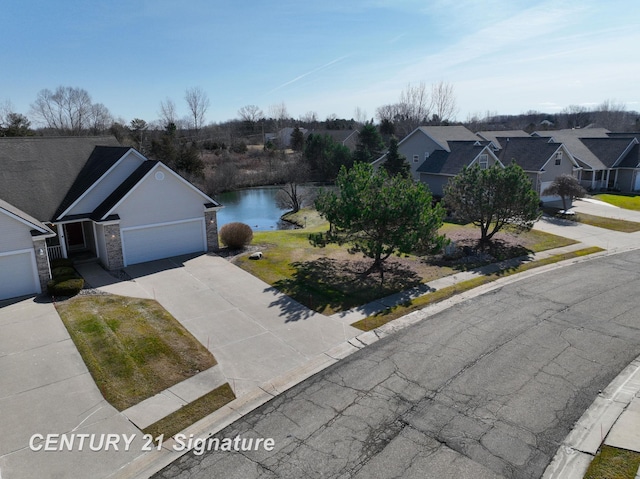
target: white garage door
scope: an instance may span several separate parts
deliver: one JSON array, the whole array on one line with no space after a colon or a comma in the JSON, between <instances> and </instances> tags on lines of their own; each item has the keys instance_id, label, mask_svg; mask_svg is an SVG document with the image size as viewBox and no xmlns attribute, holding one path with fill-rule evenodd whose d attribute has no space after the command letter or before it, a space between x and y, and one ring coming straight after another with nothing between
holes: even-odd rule
<instances>
[{"instance_id":1,"label":"white garage door","mask_svg":"<svg viewBox=\"0 0 640 479\"><path fill-rule=\"evenodd\" d=\"M189 253L206 251L206 240L203 220L199 219L183 222L130 229L123 229L122 234L123 251L125 266L138 263Z\"/></svg>"},{"instance_id":2,"label":"white garage door","mask_svg":"<svg viewBox=\"0 0 640 479\"><path fill-rule=\"evenodd\" d=\"M35 256L32 250L0 254L0 300L26 295L30 295L40 293L40 287L35 266Z\"/></svg>"}]
</instances>

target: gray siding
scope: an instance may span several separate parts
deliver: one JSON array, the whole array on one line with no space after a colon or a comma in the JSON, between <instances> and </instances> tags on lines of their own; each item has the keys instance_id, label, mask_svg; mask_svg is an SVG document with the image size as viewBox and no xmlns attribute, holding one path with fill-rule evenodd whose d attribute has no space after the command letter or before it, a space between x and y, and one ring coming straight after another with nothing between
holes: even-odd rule
<instances>
[{"instance_id":1,"label":"gray siding","mask_svg":"<svg viewBox=\"0 0 640 479\"><path fill-rule=\"evenodd\" d=\"M34 248L29 226L1 212L0 213L0 253L25 249Z\"/></svg>"},{"instance_id":2,"label":"gray siding","mask_svg":"<svg viewBox=\"0 0 640 479\"><path fill-rule=\"evenodd\" d=\"M437 196L442 197L444 194L444 187L452 177L451 176L437 175L424 173L420 173L420 181L428 186L433 196Z\"/></svg>"},{"instance_id":3,"label":"gray siding","mask_svg":"<svg viewBox=\"0 0 640 479\"><path fill-rule=\"evenodd\" d=\"M417 130L413 134L406 138L398 148L399 153L405 156L411 167L411 172L414 179L418 180L419 176L416 170L425 160L425 154L428 153L430 154L437 149L441 149L442 148L421 131ZM416 163L414 160L414 155L417 155L418 159Z\"/></svg>"}]
</instances>

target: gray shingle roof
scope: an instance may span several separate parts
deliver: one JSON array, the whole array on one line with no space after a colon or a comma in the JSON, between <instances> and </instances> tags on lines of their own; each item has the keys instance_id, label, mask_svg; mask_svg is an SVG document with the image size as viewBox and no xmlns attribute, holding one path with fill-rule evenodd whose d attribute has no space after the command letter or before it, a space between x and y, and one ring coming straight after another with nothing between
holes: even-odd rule
<instances>
[{"instance_id":1,"label":"gray shingle roof","mask_svg":"<svg viewBox=\"0 0 640 479\"><path fill-rule=\"evenodd\" d=\"M465 127L456 125L457 126L422 126L418 128L439 144L446 150L450 150L448 143L454 141L478 141L479 139L476 135Z\"/></svg>"},{"instance_id":2,"label":"gray shingle roof","mask_svg":"<svg viewBox=\"0 0 640 479\"><path fill-rule=\"evenodd\" d=\"M631 149L625 156L617 166L621 168L638 168L640 165L640 145L636 144ZM640 142L640 135L638 139Z\"/></svg>"},{"instance_id":3,"label":"gray shingle roof","mask_svg":"<svg viewBox=\"0 0 640 479\"><path fill-rule=\"evenodd\" d=\"M477 140L473 141L448 141L450 151L440 150L435 151L420 165L416 171L422 173L453 175L460 173L464 167L469 165L482 151L489 143Z\"/></svg>"},{"instance_id":4,"label":"gray shingle roof","mask_svg":"<svg viewBox=\"0 0 640 479\"><path fill-rule=\"evenodd\" d=\"M631 141L634 141L630 138L615 138L609 137L607 138L582 138L581 141L607 168L612 168L616 162L630 145Z\"/></svg>"},{"instance_id":5,"label":"gray shingle roof","mask_svg":"<svg viewBox=\"0 0 640 479\"><path fill-rule=\"evenodd\" d=\"M593 169L598 170L607 169L597 156L592 153L579 138L607 138L609 131L603 128L586 128L581 129L547 130L534 132L534 135L547 138L551 137L557 142L563 144L571 154L580 164L588 169Z\"/></svg>"},{"instance_id":6,"label":"gray shingle roof","mask_svg":"<svg viewBox=\"0 0 640 479\"><path fill-rule=\"evenodd\" d=\"M505 130L503 131L481 131L477 132L477 135L484 140L493 142L493 143L498 149L503 147L497 139L499 137L507 138L516 137L529 137L529 134L523 130Z\"/></svg>"},{"instance_id":7,"label":"gray shingle roof","mask_svg":"<svg viewBox=\"0 0 640 479\"><path fill-rule=\"evenodd\" d=\"M544 165L561 145L558 143L549 143L549 138L531 137L514 137L510 139L498 137L498 141L504 146L499 152L499 159L505 166L514 162L526 171L540 171Z\"/></svg>"},{"instance_id":8,"label":"gray shingle roof","mask_svg":"<svg viewBox=\"0 0 640 479\"><path fill-rule=\"evenodd\" d=\"M39 137L25 137L21 138L0 138L0 199L4 200L15 207L40 221L50 221L70 190L96 146L120 146L115 137L57 137L53 138Z\"/></svg>"}]
</instances>

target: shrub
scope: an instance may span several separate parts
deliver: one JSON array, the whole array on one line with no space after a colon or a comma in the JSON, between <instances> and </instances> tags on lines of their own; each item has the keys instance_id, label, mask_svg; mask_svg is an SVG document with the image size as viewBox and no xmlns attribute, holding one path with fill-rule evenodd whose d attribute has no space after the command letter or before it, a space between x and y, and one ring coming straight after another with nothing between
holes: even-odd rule
<instances>
[{"instance_id":1,"label":"shrub","mask_svg":"<svg viewBox=\"0 0 640 479\"><path fill-rule=\"evenodd\" d=\"M59 259L54 259L50 261L50 265L52 269L53 270L60 267L70 267L74 266L72 260L65 258L57 258Z\"/></svg>"},{"instance_id":2,"label":"shrub","mask_svg":"<svg viewBox=\"0 0 640 479\"><path fill-rule=\"evenodd\" d=\"M67 266L60 266L52 268L51 272L53 279L58 279L62 277L78 277L78 276L74 268Z\"/></svg>"},{"instance_id":3,"label":"shrub","mask_svg":"<svg viewBox=\"0 0 640 479\"><path fill-rule=\"evenodd\" d=\"M223 244L232 249L240 249L250 244L253 238L253 233L249 225L238 222L225 224L220 230L220 239Z\"/></svg>"},{"instance_id":4,"label":"shrub","mask_svg":"<svg viewBox=\"0 0 640 479\"><path fill-rule=\"evenodd\" d=\"M73 296L79 293L84 286L84 280L81 278L73 278L60 281L55 279L51 280L47 283L47 290L49 295L54 296Z\"/></svg>"}]
</instances>

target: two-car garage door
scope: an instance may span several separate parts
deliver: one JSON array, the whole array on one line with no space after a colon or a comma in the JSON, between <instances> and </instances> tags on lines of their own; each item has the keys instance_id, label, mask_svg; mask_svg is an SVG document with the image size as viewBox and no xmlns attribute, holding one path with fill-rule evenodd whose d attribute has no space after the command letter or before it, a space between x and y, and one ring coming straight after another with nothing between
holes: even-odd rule
<instances>
[{"instance_id":1,"label":"two-car garage door","mask_svg":"<svg viewBox=\"0 0 640 479\"><path fill-rule=\"evenodd\" d=\"M133 264L185 254L206 251L206 237L204 219L189 220L166 224L122 229L122 235L123 255L125 266Z\"/></svg>"},{"instance_id":2,"label":"two-car garage door","mask_svg":"<svg viewBox=\"0 0 640 479\"><path fill-rule=\"evenodd\" d=\"M17 251L6 253L0 253L0 300L21 296L40 293L40 288L35 261L35 254L33 249Z\"/></svg>"}]
</instances>

